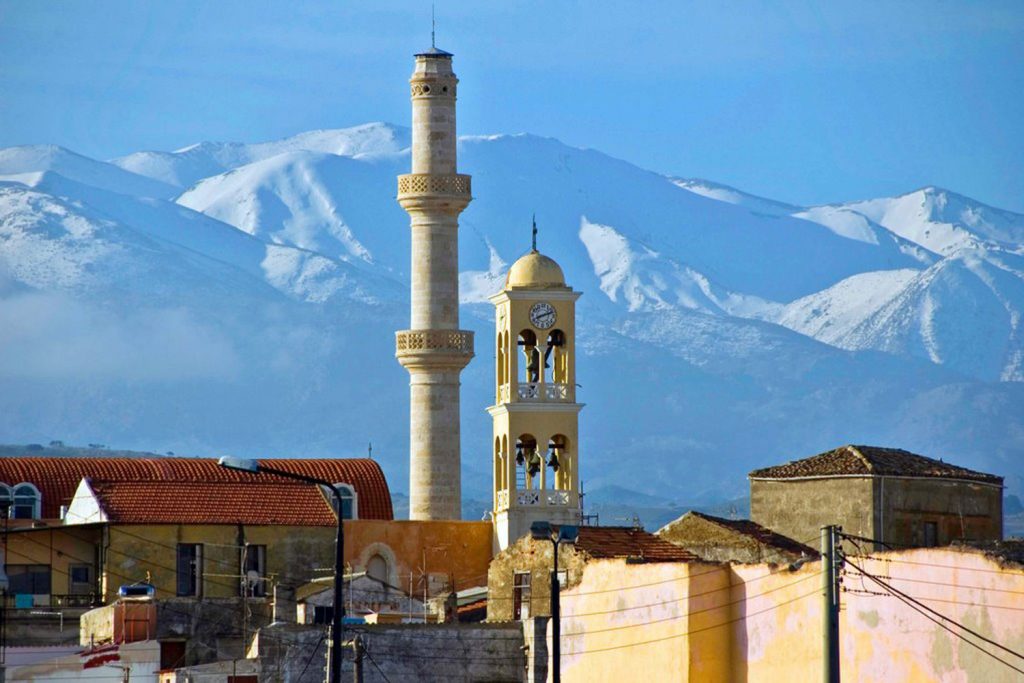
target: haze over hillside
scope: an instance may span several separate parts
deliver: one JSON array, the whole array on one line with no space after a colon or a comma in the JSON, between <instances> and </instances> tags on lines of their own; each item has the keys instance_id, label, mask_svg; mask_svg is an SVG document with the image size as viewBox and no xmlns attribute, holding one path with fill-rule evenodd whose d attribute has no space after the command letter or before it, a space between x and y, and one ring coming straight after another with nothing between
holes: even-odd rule
<instances>
[{"instance_id":1,"label":"haze over hillside","mask_svg":"<svg viewBox=\"0 0 1024 683\"><path fill-rule=\"evenodd\" d=\"M462 137L459 170L473 175L474 200L461 219L460 246L463 327L476 331L476 356L463 376L463 479L467 497L486 498L490 479L488 404L493 400L493 328L486 296L500 288L506 267L529 247L531 213L537 213L540 249L560 261L570 285L584 292L579 308L582 479L587 490L617 486L672 500L713 500L745 495L747 470L853 442L896 446L1002 475L1019 491L1024 449L1024 218L942 189L928 187L905 195L814 207L791 206L707 181L664 177L594 151L528 135ZM393 331L408 326L409 219L394 200L396 175L408 170L408 130L384 123L253 144L204 142L176 152L142 152L104 163L55 147L15 147L0 152L0 442L100 442L126 448L199 455L350 456L363 455L370 440L395 490L407 489L408 376L393 359Z\"/></svg>"}]
</instances>

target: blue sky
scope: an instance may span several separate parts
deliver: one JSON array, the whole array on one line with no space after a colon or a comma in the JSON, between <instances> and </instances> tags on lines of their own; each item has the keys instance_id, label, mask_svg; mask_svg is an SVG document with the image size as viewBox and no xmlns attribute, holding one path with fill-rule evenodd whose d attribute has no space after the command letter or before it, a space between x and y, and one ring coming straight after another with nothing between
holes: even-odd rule
<instances>
[{"instance_id":1,"label":"blue sky","mask_svg":"<svg viewBox=\"0 0 1024 683\"><path fill-rule=\"evenodd\" d=\"M438 2L438 45L455 53L460 79L460 133L528 132L603 151L659 172L708 178L783 201L806 204L897 194L933 183L1003 208L1024 212L1024 2L772 3ZM0 145L54 143L103 159L141 149L175 149L200 140L259 141L317 128L340 127L378 120L408 124L407 84L412 53L429 45L429 2L12 2L0 0Z\"/></svg>"}]
</instances>

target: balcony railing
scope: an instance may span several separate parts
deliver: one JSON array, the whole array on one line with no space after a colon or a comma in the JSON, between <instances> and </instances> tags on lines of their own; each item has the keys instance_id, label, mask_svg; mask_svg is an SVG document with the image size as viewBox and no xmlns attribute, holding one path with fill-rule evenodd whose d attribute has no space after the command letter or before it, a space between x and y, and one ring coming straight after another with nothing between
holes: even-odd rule
<instances>
[{"instance_id":1,"label":"balcony railing","mask_svg":"<svg viewBox=\"0 0 1024 683\"><path fill-rule=\"evenodd\" d=\"M518 384L516 395L519 402L568 402L572 400L569 383L562 383L527 382ZM498 393L499 403L509 402L511 394L509 385L500 385Z\"/></svg>"}]
</instances>

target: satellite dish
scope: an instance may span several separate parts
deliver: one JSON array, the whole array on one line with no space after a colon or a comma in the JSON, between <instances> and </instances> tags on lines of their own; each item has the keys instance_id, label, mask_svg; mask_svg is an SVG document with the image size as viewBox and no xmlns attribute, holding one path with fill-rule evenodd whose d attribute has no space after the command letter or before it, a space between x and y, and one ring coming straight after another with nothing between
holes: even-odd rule
<instances>
[{"instance_id":1,"label":"satellite dish","mask_svg":"<svg viewBox=\"0 0 1024 683\"><path fill-rule=\"evenodd\" d=\"M262 578L258 571L251 569L246 572L245 578L247 587L251 589L258 587Z\"/></svg>"}]
</instances>

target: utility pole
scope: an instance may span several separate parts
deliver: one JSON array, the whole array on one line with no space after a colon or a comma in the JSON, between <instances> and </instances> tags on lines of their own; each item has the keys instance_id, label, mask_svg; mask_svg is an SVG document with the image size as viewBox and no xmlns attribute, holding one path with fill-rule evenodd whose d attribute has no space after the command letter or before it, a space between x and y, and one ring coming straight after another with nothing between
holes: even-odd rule
<instances>
[{"instance_id":1,"label":"utility pole","mask_svg":"<svg viewBox=\"0 0 1024 683\"><path fill-rule=\"evenodd\" d=\"M361 636L357 634L351 642L353 650L353 657L354 683L363 683L363 663L365 647Z\"/></svg>"},{"instance_id":2,"label":"utility pole","mask_svg":"<svg viewBox=\"0 0 1024 683\"><path fill-rule=\"evenodd\" d=\"M824 598L823 609L824 640L823 645L823 679L825 683L840 683L839 618L840 597L838 564L842 562L841 553L836 547L836 538L842 527L830 525L821 528L823 594Z\"/></svg>"}]
</instances>

